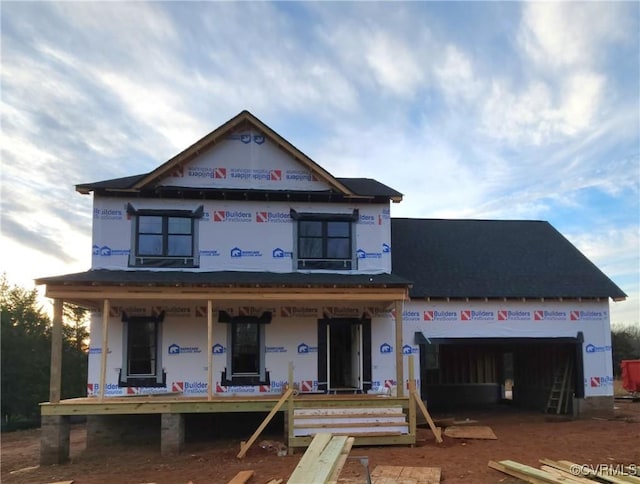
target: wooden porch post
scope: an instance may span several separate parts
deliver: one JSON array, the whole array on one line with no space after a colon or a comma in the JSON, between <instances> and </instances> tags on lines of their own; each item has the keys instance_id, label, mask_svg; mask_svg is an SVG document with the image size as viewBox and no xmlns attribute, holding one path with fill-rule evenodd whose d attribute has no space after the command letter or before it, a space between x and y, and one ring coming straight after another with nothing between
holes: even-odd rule
<instances>
[{"instance_id":1,"label":"wooden porch post","mask_svg":"<svg viewBox=\"0 0 640 484\"><path fill-rule=\"evenodd\" d=\"M403 359L403 329L402 310L403 306L402 301L398 300L395 303L395 345L396 367L396 380L397 396L400 397L404 396L404 382Z\"/></svg>"},{"instance_id":2,"label":"wooden porch post","mask_svg":"<svg viewBox=\"0 0 640 484\"><path fill-rule=\"evenodd\" d=\"M100 370L99 393L99 399L101 402L104 398L106 381L106 371L108 351L108 326L110 306L109 300L105 299L103 303L102 333L101 365Z\"/></svg>"},{"instance_id":3,"label":"wooden porch post","mask_svg":"<svg viewBox=\"0 0 640 484\"><path fill-rule=\"evenodd\" d=\"M51 351L50 382L50 386L49 399L50 403L59 403L61 395L62 346L62 330L63 308L63 299L54 299L52 330Z\"/></svg>"},{"instance_id":4,"label":"wooden porch post","mask_svg":"<svg viewBox=\"0 0 640 484\"><path fill-rule=\"evenodd\" d=\"M211 400L213 396L214 392L213 383L212 384L213 376L213 350L212 352L213 344L213 301L208 299L207 304L207 318L208 350L208 376L207 374L208 382L207 388L208 390L208 399Z\"/></svg>"}]
</instances>

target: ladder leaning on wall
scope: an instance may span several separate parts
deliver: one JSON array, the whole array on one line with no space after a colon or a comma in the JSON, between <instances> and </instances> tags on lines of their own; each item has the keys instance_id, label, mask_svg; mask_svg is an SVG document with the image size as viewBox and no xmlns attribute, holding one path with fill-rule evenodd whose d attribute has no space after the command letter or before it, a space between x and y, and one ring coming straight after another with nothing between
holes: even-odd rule
<instances>
[{"instance_id":1,"label":"ladder leaning on wall","mask_svg":"<svg viewBox=\"0 0 640 484\"><path fill-rule=\"evenodd\" d=\"M567 414L569 407L569 402L571 395L571 386L573 367L573 362L571 357L567 357L564 363L560 363L555 368L553 380L546 408L546 413Z\"/></svg>"}]
</instances>

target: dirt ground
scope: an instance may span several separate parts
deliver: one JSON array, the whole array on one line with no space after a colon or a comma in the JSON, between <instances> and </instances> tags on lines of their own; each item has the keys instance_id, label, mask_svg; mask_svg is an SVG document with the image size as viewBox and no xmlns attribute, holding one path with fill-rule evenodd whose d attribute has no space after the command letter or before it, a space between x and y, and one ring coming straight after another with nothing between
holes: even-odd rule
<instances>
[{"instance_id":1,"label":"dirt ground","mask_svg":"<svg viewBox=\"0 0 640 484\"><path fill-rule=\"evenodd\" d=\"M444 443L437 445L429 430L419 429L417 446L353 447L350 457L367 456L370 470L380 465L440 467L443 483L508 483L516 480L487 467L488 461L509 459L538 467L538 459L568 460L581 464L640 464L640 402L617 402L614 416L608 419L594 418L578 420L554 419L538 413L527 413L507 408L478 412L457 412L450 415L460 420L468 418L477 420L479 425L489 425L494 431L499 440L467 440L444 437ZM186 444L186 450L177 457L161 458L158 447L110 448L101 452L85 450L86 431L84 425L73 425L71 436L71 462L64 465L24 469L39 464L39 430L20 431L1 435L1 481L6 484L21 483L47 483L72 480L76 483L158 483L227 483L239 470L254 470L255 474L248 484L263 484L274 478L285 479L291 474L302 454L302 449L292 456L277 457L274 452L254 445L243 460L236 459L240 438ZM365 469L357 459L350 459L340 475L349 482L364 482ZM262 439L282 440L280 435L265 435Z\"/></svg>"}]
</instances>

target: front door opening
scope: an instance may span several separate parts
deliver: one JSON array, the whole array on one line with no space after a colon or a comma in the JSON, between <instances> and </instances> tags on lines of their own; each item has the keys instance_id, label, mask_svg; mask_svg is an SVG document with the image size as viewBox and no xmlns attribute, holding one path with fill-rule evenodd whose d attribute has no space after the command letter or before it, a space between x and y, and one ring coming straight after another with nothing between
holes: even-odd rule
<instances>
[{"instance_id":1,"label":"front door opening","mask_svg":"<svg viewBox=\"0 0 640 484\"><path fill-rule=\"evenodd\" d=\"M329 384L329 391L349 390L358 391L362 390L361 374L362 370L362 351L361 324L351 324L342 322L338 320L327 325L327 353Z\"/></svg>"},{"instance_id":2,"label":"front door opening","mask_svg":"<svg viewBox=\"0 0 640 484\"><path fill-rule=\"evenodd\" d=\"M326 318L318 320L318 390L330 393L349 392L354 393L367 392L371 387L371 374L372 370L371 357L371 320L366 318Z\"/></svg>"}]
</instances>

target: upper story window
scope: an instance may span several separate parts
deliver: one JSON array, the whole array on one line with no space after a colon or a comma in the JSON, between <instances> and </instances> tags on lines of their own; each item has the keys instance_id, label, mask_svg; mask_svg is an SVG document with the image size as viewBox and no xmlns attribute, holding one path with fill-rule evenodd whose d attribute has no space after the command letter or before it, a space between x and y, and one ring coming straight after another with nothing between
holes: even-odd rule
<instances>
[{"instance_id":1,"label":"upper story window","mask_svg":"<svg viewBox=\"0 0 640 484\"><path fill-rule=\"evenodd\" d=\"M134 215L132 242L133 246L131 251L130 266L171 267L198 267L199 263L197 238L197 223L203 212L202 207L195 211L171 210L135 210L129 204L129 213Z\"/></svg>"},{"instance_id":2,"label":"upper story window","mask_svg":"<svg viewBox=\"0 0 640 484\"><path fill-rule=\"evenodd\" d=\"M299 213L292 210L291 216L297 223L297 269L316 270L320 269L331 270L348 270L355 269L353 239L353 226L358 216L357 210L350 214L335 214Z\"/></svg>"}]
</instances>

